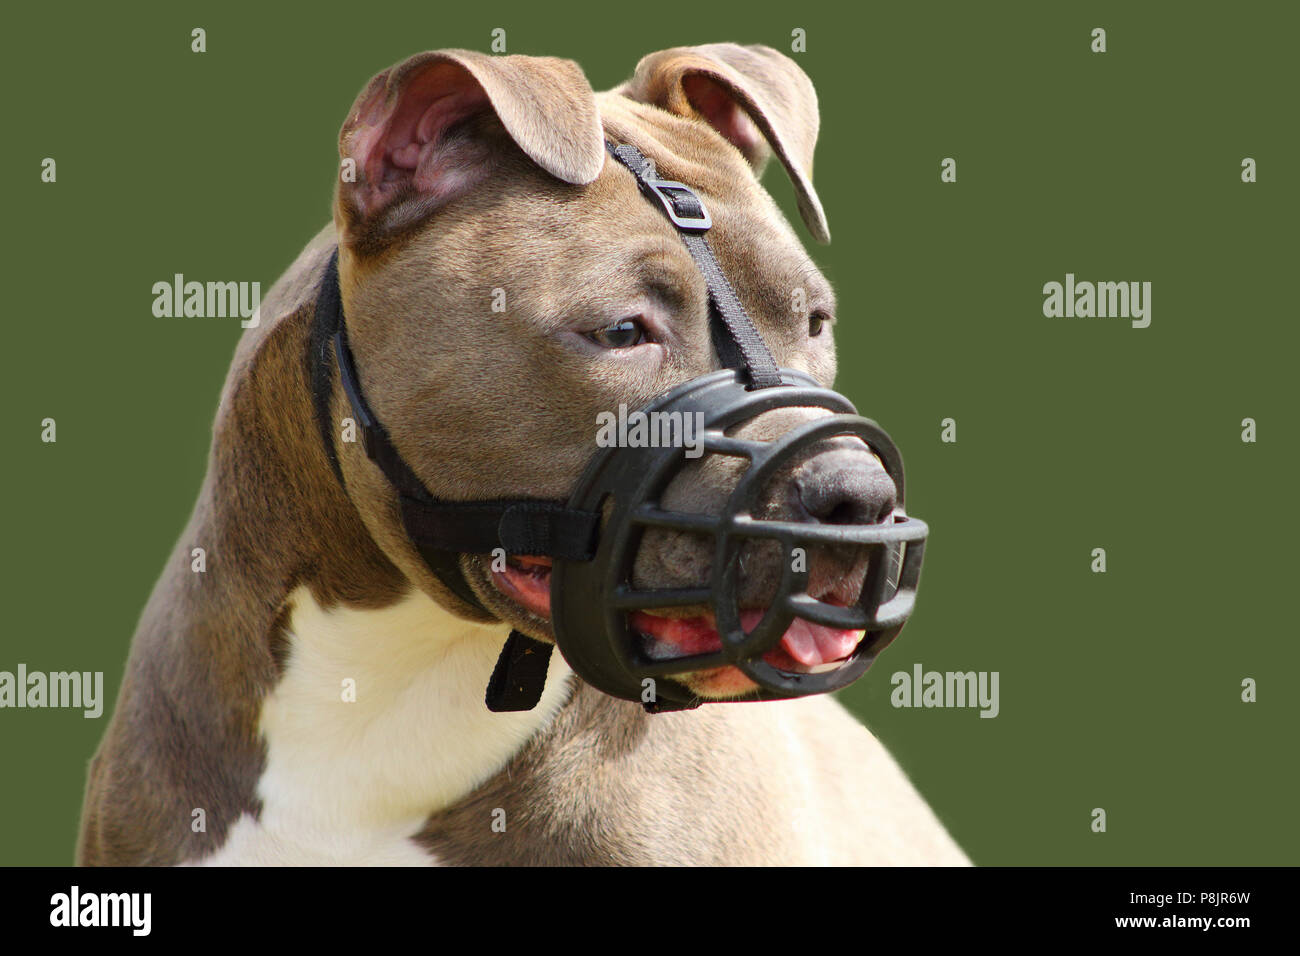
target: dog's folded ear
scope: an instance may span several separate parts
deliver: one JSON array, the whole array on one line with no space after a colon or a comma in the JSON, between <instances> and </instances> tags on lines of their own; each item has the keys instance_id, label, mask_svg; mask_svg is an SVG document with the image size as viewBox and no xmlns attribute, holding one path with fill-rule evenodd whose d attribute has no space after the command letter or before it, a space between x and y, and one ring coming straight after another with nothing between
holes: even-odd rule
<instances>
[{"instance_id":1,"label":"dog's folded ear","mask_svg":"<svg viewBox=\"0 0 1300 956\"><path fill-rule=\"evenodd\" d=\"M669 49L645 56L638 64L632 78L614 91L637 101L655 105L681 116L703 120L741 151L758 175L769 156L769 148L776 153L795 186L800 214L816 241L830 241L827 219L811 182L813 157L819 126L817 97L810 79L790 58L769 47L722 43Z\"/></svg>"},{"instance_id":2,"label":"dog's folded ear","mask_svg":"<svg viewBox=\"0 0 1300 956\"><path fill-rule=\"evenodd\" d=\"M421 53L374 77L359 96L341 130L338 147L342 159L338 199L345 229L366 223L371 235L400 231L472 187L488 175L499 144L476 134L475 121L494 114L504 132L539 167L564 182L583 186L597 179L604 162L603 134L593 92L579 65L567 59L520 56L493 56L465 49Z\"/></svg>"}]
</instances>

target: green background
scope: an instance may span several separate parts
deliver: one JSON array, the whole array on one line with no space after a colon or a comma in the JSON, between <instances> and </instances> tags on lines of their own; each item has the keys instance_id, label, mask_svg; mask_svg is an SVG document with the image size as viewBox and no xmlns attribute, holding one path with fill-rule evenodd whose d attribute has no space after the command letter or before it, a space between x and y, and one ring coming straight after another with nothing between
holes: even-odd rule
<instances>
[{"instance_id":1,"label":"green background","mask_svg":"<svg viewBox=\"0 0 1300 956\"><path fill-rule=\"evenodd\" d=\"M807 52L796 56L819 90L822 124L815 178L835 242L812 250L839 292L840 388L892 433L907 457L909 510L932 524L919 609L904 634L845 698L885 742L978 864L1271 864L1300 861L1296 805L1296 448L1297 18L1291 3L679 4L363 4L22 5L9 10L2 51L6 96L5 336L0 384L4 533L2 670L102 670L114 695L135 621L198 492L220 386L240 331L236 320L154 319L151 285L174 275L272 282L329 216L338 125L371 75L423 48L488 47L493 27L506 28L510 52L575 58L599 90L625 79L641 55L670 46L727 40L789 48L792 28L807 30ZM74 711L0 710L0 863L71 863L85 769L109 715L95 722ZM928 669L1000 671L1001 714L891 708L889 675L919 662ZM1139 331L1120 319L1045 319L1041 286L1069 272L1088 280L1152 281L1152 327ZM793 221L793 192L775 165L765 181ZM1108 53L1090 53L1091 28L1108 30ZM208 52L190 53L192 27L207 29ZM1108 573L1090 573L1092 548L1107 549ZM1258 703L1240 702L1243 677L1259 681ZM40 442L40 420L57 419L58 443ZM942 158L958 160L958 182L940 183ZM958 443L940 443L942 418L956 418ZM1258 161L1258 183L1239 181L1244 156ZM1107 809L1108 833L1090 832L1092 808ZM39 181L45 156L58 160L57 184ZM1258 420L1259 443L1240 441L1245 416Z\"/></svg>"}]
</instances>

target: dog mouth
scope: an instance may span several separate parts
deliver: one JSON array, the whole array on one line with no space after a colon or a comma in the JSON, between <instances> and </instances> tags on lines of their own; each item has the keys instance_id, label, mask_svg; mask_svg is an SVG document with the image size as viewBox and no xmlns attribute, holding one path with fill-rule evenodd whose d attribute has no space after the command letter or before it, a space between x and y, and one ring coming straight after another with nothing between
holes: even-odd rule
<instances>
[{"instance_id":1,"label":"dog mouth","mask_svg":"<svg viewBox=\"0 0 1300 956\"><path fill-rule=\"evenodd\" d=\"M819 673L835 669L852 655L864 635L864 631L831 628L796 617L791 622L777 645L763 654L762 659L777 669L790 673ZM720 652L723 648L712 610L691 610L684 616L670 616L645 610L633 612L628 619L630 627L642 638L644 652L653 659L670 659ZM767 612L765 607L740 611L741 628L747 633L751 632Z\"/></svg>"},{"instance_id":2,"label":"dog mouth","mask_svg":"<svg viewBox=\"0 0 1300 956\"><path fill-rule=\"evenodd\" d=\"M493 582L499 591L529 612L549 621L550 615L550 593L552 561L549 557L512 556L507 558L504 569L499 570L494 567L491 572Z\"/></svg>"},{"instance_id":3,"label":"dog mouth","mask_svg":"<svg viewBox=\"0 0 1300 956\"><path fill-rule=\"evenodd\" d=\"M667 610L638 610L628 613L628 624L642 642L642 650L651 660L669 660L716 653L724 649L712 610L696 607ZM834 670L853 655L865 631L833 628L795 617L777 644L761 656L765 663L791 674L813 674ZM527 611L545 619L550 619L551 558L521 556L508 558L503 570L492 569L492 579L497 589ZM757 686L736 667L724 666L693 671L681 676L696 692L722 696L737 696ZM741 609L740 622L744 632L750 633L766 613L766 608ZM825 603L847 606L842 594L819 595Z\"/></svg>"}]
</instances>

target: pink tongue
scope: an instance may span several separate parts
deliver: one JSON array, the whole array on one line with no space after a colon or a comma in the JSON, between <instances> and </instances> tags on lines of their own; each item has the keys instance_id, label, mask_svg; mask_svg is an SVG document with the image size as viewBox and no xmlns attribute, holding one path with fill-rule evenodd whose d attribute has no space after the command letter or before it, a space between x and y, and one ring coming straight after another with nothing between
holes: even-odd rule
<instances>
[{"instance_id":1,"label":"pink tongue","mask_svg":"<svg viewBox=\"0 0 1300 956\"><path fill-rule=\"evenodd\" d=\"M836 629L795 618L783 636L780 645L795 661L804 666L814 666L844 659L854 651L862 635L860 631ZM763 612L758 610L741 611L741 625L747 632L751 631L763 617Z\"/></svg>"}]
</instances>

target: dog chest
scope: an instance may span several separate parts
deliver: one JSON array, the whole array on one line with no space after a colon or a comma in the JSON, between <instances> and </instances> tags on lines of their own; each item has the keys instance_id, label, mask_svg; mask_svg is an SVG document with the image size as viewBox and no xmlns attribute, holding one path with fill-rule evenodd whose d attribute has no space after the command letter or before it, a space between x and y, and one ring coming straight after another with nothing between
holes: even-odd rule
<instances>
[{"instance_id":1,"label":"dog chest","mask_svg":"<svg viewBox=\"0 0 1300 956\"><path fill-rule=\"evenodd\" d=\"M417 591L385 609L321 608L304 587L292 594L288 633L290 650L282 679L262 705L260 728L268 758L256 790L263 808L256 819L246 814L237 821L220 851L203 862L212 864L277 863L428 864L433 860L410 840L430 814L459 800L502 767L553 715L567 695L568 669L559 655L554 656L544 699L534 711L494 715L484 706L484 689L506 635L505 628L463 622Z\"/></svg>"}]
</instances>

